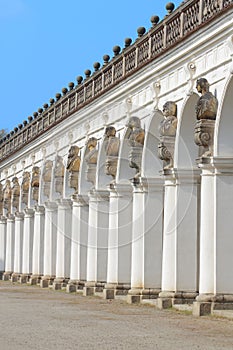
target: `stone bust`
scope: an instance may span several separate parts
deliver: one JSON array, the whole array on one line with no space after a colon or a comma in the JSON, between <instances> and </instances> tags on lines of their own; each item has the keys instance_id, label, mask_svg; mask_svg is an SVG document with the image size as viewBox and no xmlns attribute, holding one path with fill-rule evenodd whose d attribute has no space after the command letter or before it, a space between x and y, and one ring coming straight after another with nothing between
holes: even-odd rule
<instances>
[{"instance_id":1,"label":"stone bust","mask_svg":"<svg viewBox=\"0 0 233 350\"><path fill-rule=\"evenodd\" d=\"M7 210L7 213L10 214L11 212L11 196L12 192L11 189L10 180L6 180L6 181L3 191L3 205L5 210Z\"/></svg>"},{"instance_id":2,"label":"stone bust","mask_svg":"<svg viewBox=\"0 0 233 350\"><path fill-rule=\"evenodd\" d=\"M127 126L128 128L125 136L127 140L128 138L128 143L130 147L129 156L129 166L136 169L136 177L140 176L141 168L142 152L144 143L145 133L141 126L141 122L139 118L137 117L131 117L128 122Z\"/></svg>"},{"instance_id":3,"label":"stone bust","mask_svg":"<svg viewBox=\"0 0 233 350\"><path fill-rule=\"evenodd\" d=\"M52 173L53 162L51 160L47 160L45 163L42 176L44 184L43 189L43 194L49 198L50 194L50 187L51 183Z\"/></svg>"},{"instance_id":4,"label":"stone bust","mask_svg":"<svg viewBox=\"0 0 233 350\"><path fill-rule=\"evenodd\" d=\"M160 136L171 136L175 137L176 133L177 125L177 106L174 102L170 101L167 101L163 106L163 114L164 118L159 127L159 132Z\"/></svg>"},{"instance_id":5,"label":"stone bust","mask_svg":"<svg viewBox=\"0 0 233 350\"><path fill-rule=\"evenodd\" d=\"M97 146L97 139L93 137L92 137L88 139L87 144L87 152L85 158L86 164L87 162L86 180L94 185L95 185L96 175L96 169L98 153Z\"/></svg>"},{"instance_id":6,"label":"stone bust","mask_svg":"<svg viewBox=\"0 0 233 350\"><path fill-rule=\"evenodd\" d=\"M68 170L69 174L69 186L70 188L74 188L77 193L78 189L78 181L80 166L81 159L79 155L79 151L80 151L79 147L75 145L71 146L68 153L68 157L66 169Z\"/></svg>"},{"instance_id":7,"label":"stone bust","mask_svg":"<svg viewBox=\"0 0 233 350\"><path fill-rule=\"evenodd\" d=\"M198 93L201 93L201 96L198 101L196 107L196 116L198 120L203 119L215 120L217 112L218 102L216 98L209 90L209 85L208 81L204 78L197 79L196 86Z\"/></svg>"},{"instance_id":8,"label":"stone bust","mask_svg":"<svg viewBox=\"0 0 233 350\"><path fill-rule=\"evenodd\" d=\"M28 198L30 183L30 174L29 172L25 172L23 173L22 188L22 203L24 203L27 207L28 203Z\"/></svg>"},{"instance_id":9,"label":"stone bust","mask_svg":"<svg viewBox=\"0 0 233 350\"><path fill-rule=\"evenodd\" d=\"M160 142L158 145L158 155L161 160L163 160L163 168L165 169L173 167L174 148L177 126L177 107L176 103L172 101L167 101L163 106L163 114L164 118L159 127Z\"/></svg>"},{"instance_id":10,"label":"stone bust","mask_svg":"<svg viewBox=\"0 0 233 350\"><path fill-rule=\"evenodd\" d=\"M57 156L56 160L54 173L55 177L55 191L60 194L62 194L63 189L64 177L64 167L63 160L61 156Z\"/></svg>"},{"instance_id":11,"label":"stone bust","mask_svg":"<svg viewBox=\"0 0 233 350\"><path fill-rule=\"evenodd\" d=\"M106 127L104 138L105 146L106 159L105 164L105 171L106 175L110 175L114 178L115 178L117 169L117 165L118 155L119 151L120 141L118 137L116 137L116 130L113 126L110 126Z\"/></svg>"},{"instance_id":12,"label":"stone bust","mask_svg":"<svg viewBox=\"0 0 233 350\"><path fill-rule=\"evenodd\" d=\"M20 191L20 186L18 180L17 176L16 178L15 176L12 180L12 207L16 209L16 211L19 211L19 207Z\"/></svg>"},{"instance_id":13,"label":"stone bust","mask_svg":"<svg viewBox=\"0 0 233 350\"><path fill-rule=\"evenodd\" d=\"M32 170L32 178L31 182L32 194L32 199L38 202L39 192L39 187L40 175L40 171L39 167L35 166L34 166Z\"/></svg>"}]
</instances>

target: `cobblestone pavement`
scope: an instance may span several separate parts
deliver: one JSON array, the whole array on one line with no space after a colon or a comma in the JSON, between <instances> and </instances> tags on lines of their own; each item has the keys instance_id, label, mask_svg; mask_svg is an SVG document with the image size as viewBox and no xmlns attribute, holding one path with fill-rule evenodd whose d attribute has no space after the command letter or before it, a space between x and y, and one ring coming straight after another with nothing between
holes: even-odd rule
<instances>
[{"instance_id":1,"label":"cobblestone pavement","mask_svg":"<svg viewBox=\"0 0 233 350\"><path fill-rule=\"evenodd\" d=\"M109 301L96 297L85 297L74 294L68 294L63 291L55 291L34 286L21 285L0 281L0 313L1 317L0 338L0 350L57 349L126 349L193 350L216 350L233 349L233 320L211 317L196 318L189 314L170 310L161 311L152 306L140 305L129 305L120 300Z\"/></svg>"}]
</instances>

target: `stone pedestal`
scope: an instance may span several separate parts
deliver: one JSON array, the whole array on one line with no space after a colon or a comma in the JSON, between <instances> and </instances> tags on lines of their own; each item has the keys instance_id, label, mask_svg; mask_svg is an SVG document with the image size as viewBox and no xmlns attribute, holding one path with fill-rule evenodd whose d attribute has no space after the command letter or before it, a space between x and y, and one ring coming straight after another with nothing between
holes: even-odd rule
<instances>
[{"instance_id":1,"label":"stone pedestal","mask_svg":"<svg viewBox=\"0 0 233 350\"><path fill-rule=\"evenodd\" d=\"M33 243L32 262L32 275L30 278L30 284L38 284L40 281L42 274L43 276L44 244L44 234L45 212L45 208L42 206L37 206L35 207L34 228L34 239Z\"/></svg>"},{"instance_id":2,"label":"stone pedestal","mask_svg":"<svg viewBox=\"0 0 233 350\"><path fill-rule=\"evenodd\" d=\"M118 296L126 296L130 287L131 265L131 255L132 233L132 187L128 185L111 184L110 188L109 211L109 223L108 246L107 282L104 288L104 298L108 299L112 299Z\"/></svg>"},{"instance_id":3,"label":"stone pedestal","mask_svg":"<svg viewBox=\"0 0 233 350\"><path fill-rule=\"evenodd\" d=\"M71 261L70 276L70 280L67 286L67 292L71 292L78 291L82 290L84 285L84 281L86 281L87 255L88 224L89 207L88 206L88 199L78 195L74 195L72 198L73 203L72 216L72 229L71 252Z\"/></svg>"},{"instance_id":4,"label":"stone pedestal","mask_svg":"<svg viewBox=\"0 0 233 350\"><path fill-rule=\"evenodd\" d=\"M22 262L23 244L23 240L24 220L24 214L22 213L15 213L15 240L14 259L14 273L13 273L11 278L12 282L17 282L19 279L20 275L22 272Z\"/></svg>"},{"instance_id":5,"label":"stone pedestal","mask_svg":"<svg viewBox=\"0 0 233 350\"><path fill-rule=\"evenodd\" d=\"M89 195L89 215L88 236L87 259L87 281L84 288L84 295L89 295L94 293L98 293L102 291L107 278L107 263L108 241L109 212L108 192L103 191L99 191L93 190Z\"/></svg>"},{"instance_id":6,"label":"stone pedestal","mask_svg":"<svg viewBox=\"0 0 233 350\"><path fill-rule=\"evenodd\" d=\"M62 199L57 201L58 206L57 223L57 237L56 268L56 279L54 280L53 287L55 290L65 287L69 279L70 273L70 265L71 243L71 231L72 217L72 213L71 200Z\"/></svg>"},{"instance_id":7,"label":"stone pedestal","mask_svg":"<svg viewBox=\"0 0 233 350\"><path fill-rule=\"evenodd\" d=\"M182 169L175 172L171 169L169 174L165 171L165 190L164 213L163 257L162 278L162 292L158 295L162 300L157 302L161 308L167 307L171 304L177 304L192 303L197 295L198 287L198 253L199 231L199 215L198 211L199 205L199 169L188 170ZM171 299L170 302L166 299Z\"/></svg>"},{"instance_id":8,"label":"stone pedestal","mask_svg":"<svg viewBox=\"0 0 233 350\"><path fill-rule=\"evenodd\" d=\"M30 276L32 273L32 255L33 247L34 225L34 210L28 208L24 210L24 221L23 238L23 242L22 271L22 275L20 278L20 283L27 283L29 280Z\"/></svg>"},{"instance_id":9,"label":"stone pedestal","mask_svg":"<svg viewBox=\"0 0 233 350\"><path fill-rule=\"evenodd\" d=\"M3 280L8 280L10 279L14 269L14 255L15 235L15 219L13 215L12 214L8 214L7 222L6 239L6 254L5 267L5 271L3 275Z\"/></svg>"},{"instance_id":10,"label":"stone pedestal","mask_svg":"<svg viewBox=\"0 0 233 350\"><path fill-rule=\"evenodd\" d=\"M44 243L44 267L43 276L40 282L40 287L47 287L51 284L55 277L56 271L56 250L57 238L56 240L57 234L57 204L53 202L45 202L45 220Z\"/></svg>"},{"instance_id":11,"label":"stone pedestal","mask_svg":"<svg viewBox=\"0 0 233 350\"><path fill-rule=\"evenodd\" d=\"M6 231L7 221L5 217L1 216L0 219L0 279L2 279L3 274L5 270L6 249Z\"/></svg>"}]
</instances>

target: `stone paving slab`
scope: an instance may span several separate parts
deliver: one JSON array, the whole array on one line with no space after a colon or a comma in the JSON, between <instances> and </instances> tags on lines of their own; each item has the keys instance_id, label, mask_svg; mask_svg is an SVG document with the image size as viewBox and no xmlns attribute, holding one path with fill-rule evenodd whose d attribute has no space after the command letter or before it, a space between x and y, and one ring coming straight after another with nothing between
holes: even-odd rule
<instances>
[{"instance_id":1,"label":"stone paving slab","mask_svg":"<svg viewBox=\"0 0 233 350\"><path fill-rule=\"evenodd\" d=\"M1 316L0 339L0 350L63 349L91 349L116 350L120 349L187 350L233 350L233 320L218 318L212 316L196 318L187 311L183 312L175 310L159 310L150 305L130 305L121 300L106 300L96 297L85 297L75 294L68 294L63 291L54 291L50 289L42 289L37 286L29 286L0 281L0 312Z\"/></svg>"}]
</instances>

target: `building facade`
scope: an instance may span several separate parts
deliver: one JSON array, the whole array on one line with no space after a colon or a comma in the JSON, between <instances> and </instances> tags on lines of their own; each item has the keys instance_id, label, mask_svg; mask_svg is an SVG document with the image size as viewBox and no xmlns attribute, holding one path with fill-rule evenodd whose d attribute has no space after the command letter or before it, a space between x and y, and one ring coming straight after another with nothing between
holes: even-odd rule
<instances>
[{"instance_id":1,"label":"building facade","mask_svg":"<svg viewBox=\"0 0 233 350\"><path fill-rule=\"evenodd\" d=\"M106 298L126 297L129 303L152 298L161 309L176 304L192 303L194 315L210 314L214 309L233 308L233 235L232 228L233 206L233 97L233 0L187 0L174 10L172 4L167 5L168 15L161 21L155 16L151 19L152 27L147 33L144 28L138 28L138 37L134 43L126 39L124 50L114 46L114 55L111 59L106 54L102 67L96 62L92 75L87 69L85 79L77 77L77 85L71 83L45 105L1 140L0 149L0 269L3 279L74 291L89 295L100 293Z\"/></svg>"}]
</instances>

